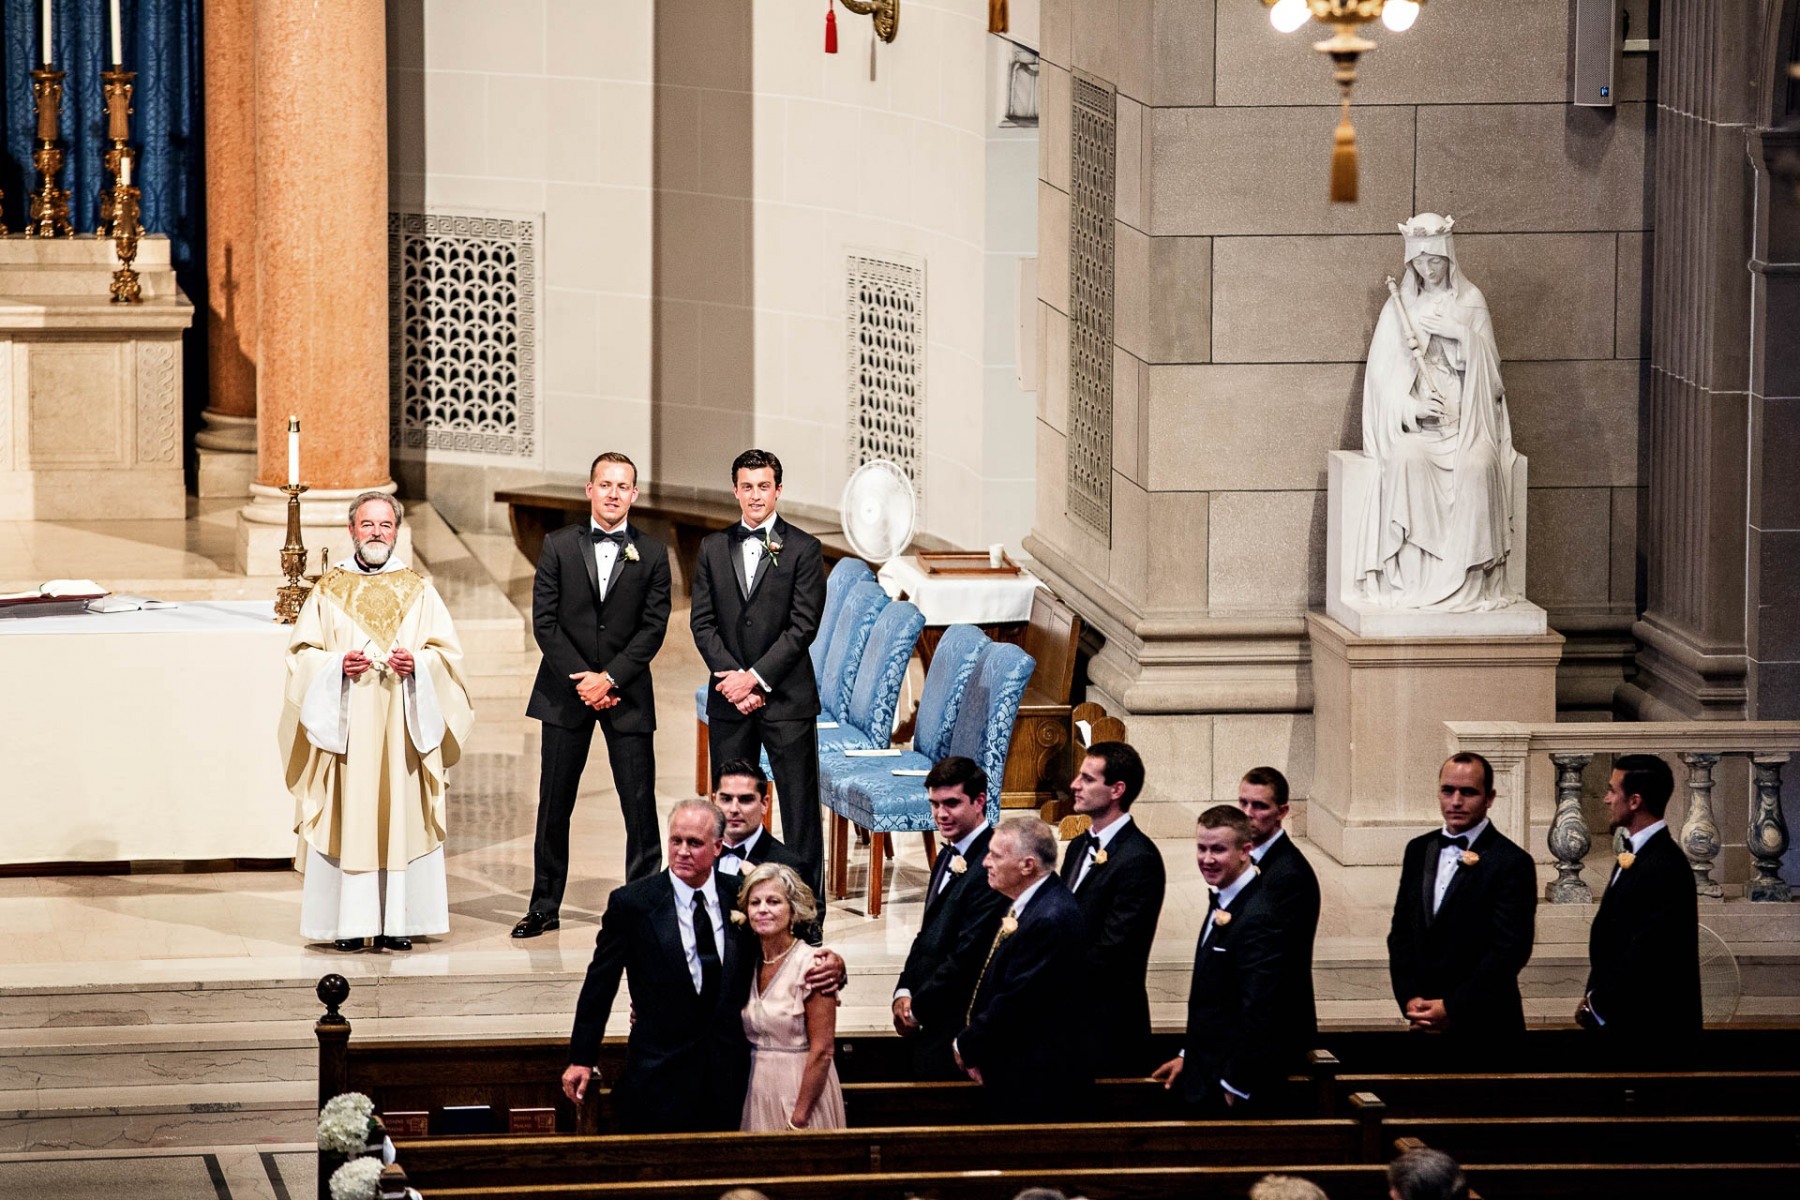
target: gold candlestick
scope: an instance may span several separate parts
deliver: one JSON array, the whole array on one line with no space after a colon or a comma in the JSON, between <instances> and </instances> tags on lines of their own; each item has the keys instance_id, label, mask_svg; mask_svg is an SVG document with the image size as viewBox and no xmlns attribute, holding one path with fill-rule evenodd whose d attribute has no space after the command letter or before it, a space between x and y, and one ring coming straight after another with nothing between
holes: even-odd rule
<instances>
[{"instance_id":1,"label":"gold candlestick","mask_svg":"<svg viewBox=\"0 0 1800 1200\"><path fill-rule=\"evenodd\" d=\"M57 185L63 162L58 133L65 72L43 68L32 70L32 88L37 114L37 147L32 158L39 174L38 188L30 197L28 222L25 231L26 235L39 237L72 236L73 231L69 216L69 192Z\"/></svg>"},{"instance_id":2,"label":"gold candlestick","mask_svg":"<svg viewBox=\"0 0 1800 1200\"><path fill-rule=\"evenodd\" d=\"M135 72L115 69L102 71L103 91L107 113L109 149L103 155L103 165L113 180L113 186L103 189L100 199L100 223L96 230L96 237L118 236L116 229L115 194L124 164L129 161L131 174L134 178L138 168L137 153L129 144ZM144 232L140 222L135 230L140 239Z\"/></svg>"},{"instance_id":3,"label":"gold candlestick","mask_svg":"<svg viewBox=\"0 0 1800 1200\"><path fill-rule=\"evenodd\" d=\"M307 553L301 537L300 506L300 495L310 489L306 484L287 484L280 489L288 498L286 540L280 552L280 564L287 582L278 589L274 619L279 623L294 624L311 586L305 575Z\"/></svg>"},{"instance_id":4,"label":"gold candlestick","mask_svg":"<svg viewBox=\"0 0 1800 1200\"><path fill-rule=\"evenodd\" d=\"M115 303L141 303L142 299L138 273L132 268L142 230L138 220L140 190L136 186L118 182L111 192L110 204L113 236L120 265L113 273L110 287L111 301Z\"/></svg>"}]
</instances>

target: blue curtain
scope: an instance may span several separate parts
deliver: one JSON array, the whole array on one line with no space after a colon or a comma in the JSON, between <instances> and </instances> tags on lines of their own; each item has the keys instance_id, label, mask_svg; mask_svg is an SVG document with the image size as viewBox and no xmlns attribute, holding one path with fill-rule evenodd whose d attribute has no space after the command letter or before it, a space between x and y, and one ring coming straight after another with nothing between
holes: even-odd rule
<instances>
[{"instance_id":1,"label":"blue curtain","mask_svg":"<svg viewBox=\"0 0 1800 1200\"><path fill-rule=\"evenodd\" d=\"M139 153L134 182L142 189L141 222L148 232L169 235L177 280L197 308L196 323L185 340L185 377L190 427L206 400L204 332L205 284L201 0L121 0L124 68L135 72L131 134ZM52 0L54 69L66 71L60 133L65 156L60 185L69 190L71 219L77 234L94 232L101 188L110 182L102 167L107 129L101 75L111 58L108 0ZM41 0L0 0L0 65L5 73L0 95L0 188L5 191L0 216L15 235L25 227L36 173L32 157L36 121L30 72L41 64Z\"/></svg>"}]
</instances>

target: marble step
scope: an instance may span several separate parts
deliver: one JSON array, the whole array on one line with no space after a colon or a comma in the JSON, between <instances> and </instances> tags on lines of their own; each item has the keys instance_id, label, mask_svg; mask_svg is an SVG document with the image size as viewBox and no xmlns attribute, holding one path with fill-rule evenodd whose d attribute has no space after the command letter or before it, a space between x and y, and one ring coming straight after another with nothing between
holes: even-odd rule
<instances>
[{"instance_id":1,"label":"marble step","mask_svg":"<svg viewBox=\"0 0 1800 1200\"><path fill-rule=\"evenodd\" d=\"M203 1084L167 1083L106 1088L100 1105L94 1088L0 1090L0 1153L134 1149L168 1146L204 1146L312 1142L316 1128L316 1081L252 1082L210 1081Z\"/></svg>"}]
</instances>

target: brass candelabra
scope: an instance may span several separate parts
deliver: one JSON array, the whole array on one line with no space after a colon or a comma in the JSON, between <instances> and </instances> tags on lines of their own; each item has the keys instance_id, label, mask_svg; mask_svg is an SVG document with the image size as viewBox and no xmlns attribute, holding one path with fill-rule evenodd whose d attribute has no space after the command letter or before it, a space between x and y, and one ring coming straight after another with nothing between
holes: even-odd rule
<instances>
[{"instance_id":1,"label":"brass candelabra","mask_svg":"<svg viewBox=\"0 0 1800 1200\"><path fill-rule=\"evenodd\" d=\"M58 186L64 156L58 134L65 72L40 67L31 71L37 122L36 134L37 146L33 157L39 176L38 188L30 196L28 221L25 230L26 235L39 237L72 236L73 230L69 214L69 192Z\"/></svg>"},{"instance_id":2,"label":"brass candelabra","mask_svg":"<svg viewBox=\"0 0 1800 1200\"><path fill-rule=\"evenodd\" d=\"M111 301L115 303L142 303L139 277L133 266L142 229L138 222L140 191L135 185L115 183L110 200L112 232L120 265L113 271L110 288Z\"/></svg>"},{"instance_id":3,"label":"brass candelabra","mask_svg":"<svg viewBox=\"0 0 1800 1200\"><path fill-rule=\"evenodd\" d=\"M109 147L103 156L103 165L112 178L112 186L103 190L100 200L100 221L95 235L114 239L120 265L113 273L110 291L114 303L140 303L142 299L139 277L133 265L144 230L141 223L141 191L133 182L138 153L129 144L135 72L115 68L102 72L103 91L107 113Z\"/></svg>"},{"instance_id":4,"label":"brass candelabra","mask_svg":"<svg viewBox=\"0 0 1800 1200\"><path fill-rule=\"evenodd\" d=\"M286 519L286 540L280 552L280 564L287 582L278 589L274 619L279 623L294 624L313 583L304 575L308 556L301 535L300 495L309 490L308 484L285 484L280 490L288 496Z\"/></svg>"}]
</instances>

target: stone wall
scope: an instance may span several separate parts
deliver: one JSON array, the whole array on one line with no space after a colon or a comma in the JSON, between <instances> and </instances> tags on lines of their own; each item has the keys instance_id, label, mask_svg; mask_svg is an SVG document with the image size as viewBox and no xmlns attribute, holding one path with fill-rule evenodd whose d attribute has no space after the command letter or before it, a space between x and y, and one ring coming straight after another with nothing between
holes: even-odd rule
<instances>
[{"instance_id":1,"label":"stone wall","mask_svg":"<svg viewBox=\"0 0 1800 1200\"><path fill-rule=\"evenodd\" d=\"M1593 110L1566 103L1567 4L1429 6L1406 35L1373 26L1355 94L1362 197L1350 206L1327 202L1327 176L1337 97L1326 60L1308 48L1319 27L1281 36L1249 0L1047 0L1043 6L1044 118L1039 181L1043 379L1038 412L1037 522L1028 546L1107 639L1090 667L1096 696L1132 714L1133 735L1164 756L1165 799L1232 796L1239 773L1260 760L1285 768L1305 796L1312 770L1311 687L1303 613L1322 606L1327 451L1360 448L1361 361L1402 244L1394 226L1419 210L1455 216L1461 265L1492 306L1518 449L1530 458L1530 596L1570 640L1557 688L1564 710L1605 710L1628 661L1639 590L1635 554L1646 361L1652 58L1626 56L1617 108ZM1067 515L1070 240L1071 90L1082 77L1117 90L1110 537ZM1642 37L1645 4L1627 4Z\"/></svg>"}]
</instances>

